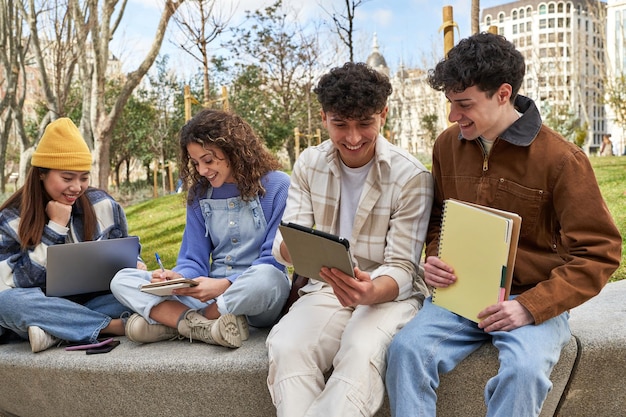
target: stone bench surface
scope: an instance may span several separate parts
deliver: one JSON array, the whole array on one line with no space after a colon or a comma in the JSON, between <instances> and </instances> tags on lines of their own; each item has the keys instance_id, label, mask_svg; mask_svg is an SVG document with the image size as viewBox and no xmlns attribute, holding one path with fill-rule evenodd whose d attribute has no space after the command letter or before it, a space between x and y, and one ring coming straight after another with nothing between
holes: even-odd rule
<instances>
[{"instance_id":1,"label":"stone bench surface","mask_svg":"<svg viewBox=\"0 0 626 417\"><path fill-rule=\"evenodd\" d=\"M251 329L251 336L240 349L232 350L197 342L173 341L142 345L133 343L122 337L120 346L107 354L87 355L82 351L68 352L61 348L54 348L32 355L28 342L0 345L0 416L6 417L121 416L194 416L263 417L276 415L266 385L267 369L266 330ZM626 408L626 309L626 280L608 285L598 297L573 310L570 322L574 336L565 349L551 377L554 385L540 417L613 417L623 415ZM486 381L497 372L498 362L496 349L487 344L473 354L449 374L441 376L438 417L484 416L483 392ZM376 417L390 417L387 401Z\"/></svg>"}]
</instances>

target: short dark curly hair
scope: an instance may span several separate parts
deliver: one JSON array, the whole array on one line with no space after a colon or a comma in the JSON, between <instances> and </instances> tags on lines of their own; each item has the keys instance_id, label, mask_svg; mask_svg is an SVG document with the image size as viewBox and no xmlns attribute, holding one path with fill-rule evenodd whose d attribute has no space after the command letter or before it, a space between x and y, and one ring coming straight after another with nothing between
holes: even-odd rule
<instances>
[{"instance_id":1,"label":"short dark curly hair","mask_svg":"<svg viewBox=\"0 0 626 417\"><path fill-rule=\"evenodd\" d=\"M322 76L314 90L324 112L331 112L345 118L359 120L380 112L386 107L388 98L392 92L392 87L387 76L373 69L364 63L356 63L348 62L342 66L331 69L328 73Z\"/></svg>"},{"instance_id":2,"label":"short dark curly hair","mask_svg":"<svg viewBox=\"0 0 626 417\"><path fill-rule=\"evenodd\" d=\"M490 97L495 93L502 84L507 83L512 86L511 102L515 99L521 87L525 72L525 64L523 55L516 49L514 45L502 36L486 32L482 32L463 39L449 51L448 56L438 63L435 68L429 71L428 80L430 86L436 90L447 92L461 92L470 87L475 86Z\"/></svg>"}]
</instances>

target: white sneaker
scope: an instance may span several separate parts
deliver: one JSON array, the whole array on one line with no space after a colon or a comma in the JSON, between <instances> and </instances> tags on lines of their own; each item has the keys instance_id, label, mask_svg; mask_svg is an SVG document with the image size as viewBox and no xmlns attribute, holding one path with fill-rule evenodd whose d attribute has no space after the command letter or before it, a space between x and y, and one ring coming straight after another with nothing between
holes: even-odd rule
<instances>
[{"instance_id":1,"label":"white sneaker","mask_svg":"<svg viewBox=\"0 0 626 417\"><path fill-rule=\"evenodd\" d=\"M59 343L60 339L53 336L49 334L37 326L28 326L28 334L32 352L35 353L45 350Z\"/></svg>"},{"instance_id":2,"label":"white sneaker","mask_svg":"<svg viewBox=\"0 0 626 417\"><path fill-rule=\"evenodd\" d=\"M126 321L125 330L125 334L130 341L137 343L149 343L167 340L172 340L178 338L179 334L177 330L162 324L150 324L139 314L135 313Z\"/></svg>"}]
</instances>

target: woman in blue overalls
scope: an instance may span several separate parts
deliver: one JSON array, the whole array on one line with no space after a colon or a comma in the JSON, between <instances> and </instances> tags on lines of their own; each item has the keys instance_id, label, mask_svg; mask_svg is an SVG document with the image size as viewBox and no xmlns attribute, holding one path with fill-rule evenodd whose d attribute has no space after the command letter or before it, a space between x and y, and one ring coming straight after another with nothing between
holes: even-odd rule
<instances>
[{"instance_id":1,"label":"woman in blue overalls","mask_svg":"<svg viewBox=\"0 0 626 417\"><path fill-rule=\"evenodd\" d=\"M289 184L289 175L278 170L279 164L246 122L235 114L207 109L201 111L183 127L180 135L181 157L181 179L188 190L186 225L176 266L171 270L142 271L137 269L125 269L119 272L111 283L111 290L120 302L137 312L127 320L126 335L132 342L145 343L182 337L233 348L239 347L248 336L248 324L257 327L268 327L275 323L289 294L290 286L285 267L277 262L271 253L272 243L285 206ZM181 277L193 279L200 283L194 287L176 289L172 295L160 296L140 291L142 284Z\"/></svg>"}]
</instances>

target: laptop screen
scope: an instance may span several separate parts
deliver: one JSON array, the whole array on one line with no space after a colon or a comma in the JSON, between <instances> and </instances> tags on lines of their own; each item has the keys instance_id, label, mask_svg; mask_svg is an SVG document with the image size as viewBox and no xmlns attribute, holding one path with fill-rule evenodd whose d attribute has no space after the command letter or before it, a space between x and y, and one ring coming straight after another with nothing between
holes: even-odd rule
<instances>
[{"instance_id":1,"label":"laptop screen","mask_svg":"<svg viewBox=\"0 0 626 417\"><path fill-rule=\"evenodd\" d=\"M124 238L82 242L48 246L47 253L46 295L57 297L106 291L110 291L110 281L119 270L128 267L136 268L140 247L138 237L133 236Z\"/></svg>"}]
</instances>

